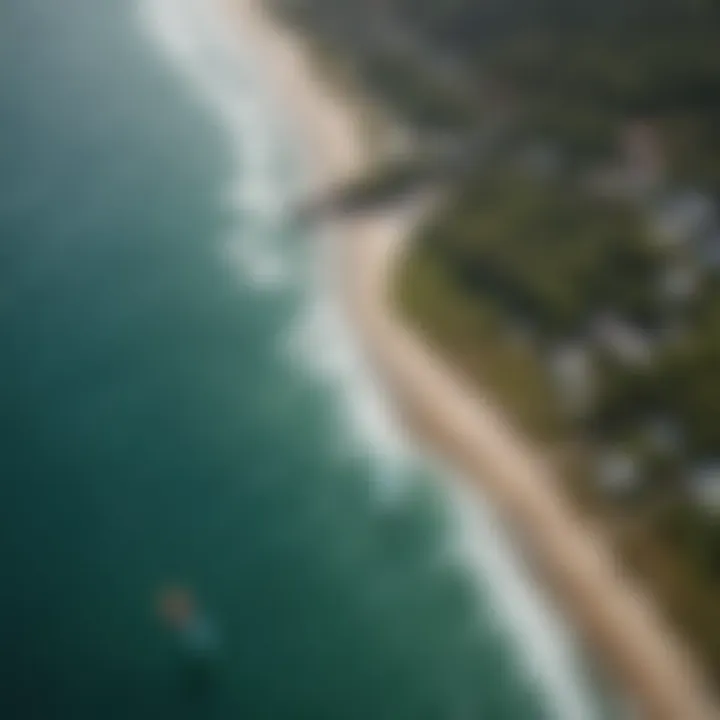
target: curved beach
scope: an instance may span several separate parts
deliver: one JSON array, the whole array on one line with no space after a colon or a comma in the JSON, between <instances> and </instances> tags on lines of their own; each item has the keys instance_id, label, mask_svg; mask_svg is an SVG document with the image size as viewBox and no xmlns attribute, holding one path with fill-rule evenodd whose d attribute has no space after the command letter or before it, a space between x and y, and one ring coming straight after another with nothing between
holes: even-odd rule
<instances>
[{"instance_id":1,"label":"curved beach","mask_svg":"<svg viewBox=\"0 0 720 720\"><path fill-rule=\"evenodd\" d=\"M502 410L472 392L396 315L388 298L392 271L421 209L416 206L344 221L336 228L344 237L338 272L344 288L347 310L358 330L367 353L410 426L464 471L466 477L494 502L523 537L563 609L597 653L612 676L635 701L641 717L691 720L715 717L716 713L696 665L683 643L664 624L655 608L619 573L609 548L596 540L560 492L550 470L520 435L504 420ZM366 164L368 156L352 105L343 102L314 70L300 40L268 17L257 0L222 0L279 96L301 128L317 161L316 187L320 189L358 173Z\"/></svg>"}]
</instances>

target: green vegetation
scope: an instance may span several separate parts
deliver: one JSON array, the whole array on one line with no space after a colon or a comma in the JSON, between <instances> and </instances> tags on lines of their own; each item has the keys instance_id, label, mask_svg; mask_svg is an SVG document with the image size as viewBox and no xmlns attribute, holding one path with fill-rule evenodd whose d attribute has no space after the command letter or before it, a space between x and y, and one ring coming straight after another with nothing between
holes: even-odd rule
<instances>
[{"instance_id":1,"label":"green vegetation","mask_svg":"<svg viewBox=\"0 0 720 720\"><path fill-rule=\"evenodd\" d=\"M705 657L720 688L720 515L695 503L692 480L701 469L715 470L715 486L720 482L720 276L698 248L709 243L720 260L720 223L684 231L673 249L662 248L652 210L667 197L691 187L720 207L720 2L714 0L412 0L302 0L293 4L295 17L351 61L372 92L429 141L450 130L481 134L501 124L493 158L453 177L452 201L424 228L398 277L397 298L410 319L484 392L496 397L532 436L562 446L569 440L582 447L582 461L573 464L566 481L581 507L612 531L625 560L654 589L666 613L682 626ZM549 371L554 352L570 344L581 345L592 357L594 400L580 415L563 412L558 388ZM634 493L617 498L597 483L598 458L606 448L620 449L639 469ZM391 196L415 181L408 175L390 172L367 181L367 197ZM688 268L689 289L665 291L664 281L676 268ZM454 84L441 81L449 60L464 71ZM551 162L533 166L531 148L548 148ZM601 337L596 331L599 317L614 319Z\"/></svg>"},{"instance_id":2,"label":"green vegetation","mask_svg":"<svg viewBox=\"0 0 720 720\"><path fill-rule=\"evenodd\" d=\"M447 265L456 282L492 300L496 306L526 323L530 323L548 339L559 338L580 331L592 312L610 309L625 313L636 321L649 324L657 320L651 281L656 261L636 212L617 202L595 200L562 183L539 183L508 173L477 181L462 189L453 206L427 229L423 241L431 245Z\"/></svg>"},{"instance_id":3,"label":"green vegetation","mask_svg":"<svg viewBox=\"0 0 720 720\"><path fill-rule=\"evenodd\" d=\"M483 302L463 284L456 282L451 271L429 245L424 245L411 255L403 268L397 284L399 300L415 323L440 347L447 353L466 376L499 400L510 401L519 423L539 437L551 438L557 433L562 421L555 408L549 386L530 349L499 318L491 302Z\"/></svg>"},{"instance_id":4,"label":"green vegetation","mask_svg":"<svg viewBox=\"0 0 720 720\"><path fill-rule=\"evenodd\" d=\"M650 118L662 133L673 178L720 192L720 172L716 159L720 154L720 55L717 51L720 5L716 0L611 0L601 3L591 0L390 0L380 3L362 3L357 0L302 0L292 3L294 20L327 37L341 55L350 55L375 92L405 117L413 119L420 127L465 127L485 111L507 110L520 126L531 132L558 139L577 156L597 157L612 150L618 124L630 117ZM433 55L452 58L463 64L469 79L460 92L432 74L432 62L422 63L380 40L382 29L391 37L395 28L409 29L429 59Z\"/></svg>"},{"instance_id":5,"label":"green vegetation","mask_svg":"<svg viewBox=\"0 0 720 720\"><path fill-rule=\"evenodd\" d=\"M649 281L655 262L635 212L559 192L559 187L538 186L510 176L464 188L450 207L427 227L398 275L398 300L412 322L483 392L501 401L519 425L551 446L578 435L615 444L629 450L644 470L645 481L638 498L618 504L594 488L592 462L586 462L567 476L569 490L585 509L612 528L620 517L626 529L617 534L617 547L627 562L657 594L668 617L683 627L720 681L720 632L717 621L720 596L720 518L695 509L683 491L687 473L692 471L694 459L715 455L720 447L720 384L716 375L720 366L720 312L705 307L697 312L712 327L699 325L684 344L659 351L653 365L639 369L608 360L600 364L598 401L580 424L572 424L562 415L543 362L544 350L564 336L580 334L591 307L609 304L618 312L645 318L652 307L653 287ZM673 417L683 431L686 443L679 458L648 447L640 431L644 420L657 415ZM518 342L516 329L533 331Z\"/></svg>"},{"instance_id":6,"label":"green vegetation","mask_svg":"<svg viewBox=\"0 0 720 720\"><path fill-rule=\"evenodd\" d=\"M720 144L720 54L716 53L720 6L715 0L611 0L601 3L590 0L464 0L441 4L431 0L394 0L386 4L438 44L463 57L471 67L508 92L531 120L584 148L608 149L615 123L622 118L639 115L667 119L669 126L678 121L692 124L698 135L682 134L672 164L691 166L694 181L717 178L717 168L707 163L707 151L716 157Z\"/></svg>"},{"instance_id":7,"label":"green vegetation","mask_svg":"<svg viewBox=\"0 0 720 720\"><path fill-rule=\"evenodd\" d=\"M364 67L364 76L373 90L394 107L397 114L404 118L412 120L415 124L424 129L458 130L468 126L472 119L471 108L448 89L430 79L420 70L400 57L380 55L370 57Z\"/></svg>"}]
</instances>

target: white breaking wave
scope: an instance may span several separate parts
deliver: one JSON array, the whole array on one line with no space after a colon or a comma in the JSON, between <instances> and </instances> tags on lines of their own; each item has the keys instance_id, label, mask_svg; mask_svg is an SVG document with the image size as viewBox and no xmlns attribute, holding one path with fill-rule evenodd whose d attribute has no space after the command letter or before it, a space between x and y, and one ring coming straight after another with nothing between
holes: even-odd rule
<instances>
[{"instance_id":1,"label":"white breaking wave","mask_svg":"<svg viewBox=\"0 0 720 720\"><path fill-rule=\"evenodd\" d=\"M504 625L515 644L518 656L526 672L545 697L554 717L570 720L590 720L601 716L589 698L589 690L579 672L573 669L579 658L570 633L557 614L532 582L505 530L487 504L479 502L476 494L469 491L467 484L458 479L448 485L456 531L452 541L461 555L475 570L475 584L483 597L490 597L499 622Z\"/></svg>"},{"instance_id":2,"label":"white breaking wave","mask_svg":"<svg viewBox=\"0 0 720 720\"><path fill-rule=\"evenodd\" d=\"M310 285L310 294L282 350L323 381L337 388L336 397L346 439L342 451L375 456L377 488L397 501L398 493L415 477L421 453L411 447L359 351L326 278L328 263L316 267L313 275L299 271L281 230L286 226L286 208L303 177L287 175L288 159L300 157L289 147L283 147L282 140L291 136L275 119L282 117L249 56L244 56L232 32L219 19L209 0L138 0L142 23L190 83L200 100L220 122L227 136L237 172L223 199L224 206L238 214L238 228L227 243L227 258L257 287L278 289L299 278ZM507 534L491 511L457 482L447 482L448 496L456 531L450 539L451 551L472 569L478 592L491 603L506 635L516 643L519 661L546 700L548 710L559 720L590 720L601 715L596 711L570 635L528 576Z\"/></svg>"},{"instance_id":3,"label":"white breaking wave","mask_svg":"<svg viewBox=\"0 0 720 720\"><path fill-rule=\"evenodd\" d=\"M283 243L283 231L286 225L286 207L292 179L282 169L288 164L273 119L274 112L253 73L230 72L244 67L225 52L219 52L217 17L208 11L206 2L167 0L145 0L138 5L144 26L187 78L197 97L219 122L230 140L229 146L237 172L222 201L229 211L238 213L242 218L241 228L227 239L227 257L250 280L261 286L279 286L290 278Z\"/></svg>"},{"instance_id":4,"label":"white breaking wave","mask_svg":"<svg viewBox=\"0 0 720 720\"><path fill-rule=\"evenodd\" d=\"M409 480L414 457L400 425L394 421L391 408L361 356L355 340L349 330L336 300L328 293L319 292L305 307L287 339L286 351L296 364L300 363L323 381L337 387L336 401L341 417L341 436L332 438L334 442L340 440L343 452L370 455L376 460L375 477L385 499L396 497Z\"/></svg>"}]
</instances>

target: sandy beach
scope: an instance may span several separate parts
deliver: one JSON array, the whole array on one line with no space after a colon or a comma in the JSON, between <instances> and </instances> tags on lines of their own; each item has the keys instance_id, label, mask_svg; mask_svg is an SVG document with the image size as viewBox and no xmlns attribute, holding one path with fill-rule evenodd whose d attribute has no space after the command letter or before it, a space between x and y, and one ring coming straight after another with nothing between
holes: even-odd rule
<instances>
[{"instance_id":1,"label":"sandy beach","mask_svg":"<svg viewBox=\"0 0 720 720\"><path fill-rule=\"evenodd\" d=\"M339 269L346 307L371 362L411 427L464 472L466 477L497 505L503 516L520 532L564 612L621 687L635 700L641 717L675 720L699 720L716 716L699 671L681 639L671 632L651 603L618 571L610 549L596 539L560 492L551 471L523 437L504 420L502 410L471 391L424 342L399 319L388 298L392 273L420 209L416 205L380 215L349 219L333 227L342 240ZM355 112L314 68L301 40L269 17L256 0L220 0L290 115L296 121L317 159L317 190L358 173L369 161Z\"/></svg>"}]
</instances>

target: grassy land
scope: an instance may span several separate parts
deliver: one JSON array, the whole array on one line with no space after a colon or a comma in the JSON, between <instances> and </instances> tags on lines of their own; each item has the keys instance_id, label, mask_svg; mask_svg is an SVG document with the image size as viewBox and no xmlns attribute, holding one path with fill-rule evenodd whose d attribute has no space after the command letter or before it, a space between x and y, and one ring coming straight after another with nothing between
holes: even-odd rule
<instances>
[{"instance_id":1,"label":"grassy land","mask_svg":"<svg viewBox=\"0 0 720 720\"><path fill-rule=\"evenodd\" d=\"M388 0L379 4L356 0L297 0L291 4L295 21L328 46L325 63L336 72L346 63L370 95L422 138L483 134L502 117L502 134L491 143L498 151L492 165L454 177L450 203L418 239L398 274L397 301L413 325L484 395L496 401L529 436L551 448L571 448L561 474L577 507L615 539L619 558L648 585L669 617L683 629L707 662L720 689L720 518L700 513L688 503L687 479L696 466L720 457L720 274L702 279L690 306L681 312L686 337L678 347L662 349L641 373L601 358L600 398L580 433L562 416L545 368L548 350L586 333L593 314L609 312L644 333L656 335L668 321L666 303L658 297L658 281L668 262L654 254L648 228L637 204L605 201L582 193L580 178L618 160L621 131L639 120L652 131L667 190L698 189L717 201L720 195L720 55L717 51L720 5L716 0L611 0L599 4L593 0ZM592 457L576 435L627 448L643 458L645 479L641 492L620 502L607 497L593 480ZM669 416L682 428L684 451L668 465L663 458L645 457L639 432L653 415ZM402 191L419 169L406 167L360 183L353 191L356 200L372 203ZM536 182L517 172L516 158L538 144L555 152L561 175ZM384 27L379 5L394 18L384 29L403 27L419 43L422 57L410 58L379 42L372 28ZM467 93L433 81L433 59L448 54L461 61L471 81Z\"/></svg>"},{"instance_id":2,"label":"grassy land","mask_svg":"<svg viewBox=\"0 0 720 720\"><path fill-rule=\"evenodd\" d=\"M410 254L399 275L397 287L399 301L415 325L453 360L454 364L477 386L491 390L501 400L510 402L516 419L521 426L531 431L535 437L550 439L558 435L562 422L554 407L551 390L529 347L500 321L490 302L482 303L465 287L455 282L447 269L428 245L422 245Z\"/></svg>"},{"instance_id":3,"label":"grassy land","mask_svg":"<svg viewBox=\"0 0 720 720\"><path fill-rule=\"evenodd\" d=\"M513 421L539 442L560 444L567 435L568 426L559 413L553 392L534 352L516 340L499 314L492 297L481 298L453 277L442 257L427 243L417 242L397 275L396 300L409 321L483 394L501 403ZM673 624L680 628L707 665L715 682L720 686L720 625L716 622L720 591L717 561L707 537L720 535L720 525L710 519L702 519L677 493L663 494L652 492L620 506L599 492L592 481L588 462L566 463L563 481L582 514L605 529L613 542L620 562L657 598L660 609Z\"/></svg>"}]
</instances>

